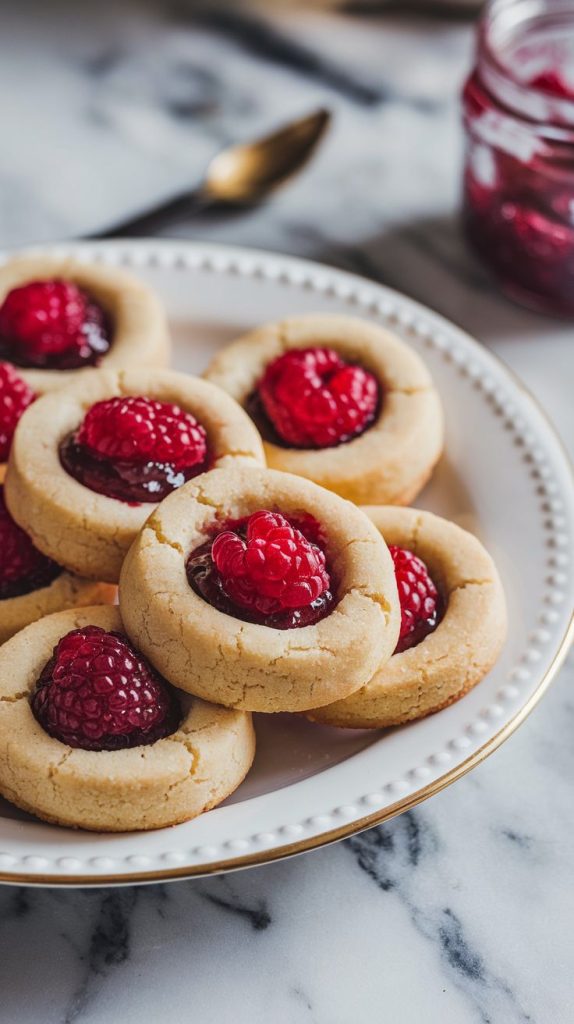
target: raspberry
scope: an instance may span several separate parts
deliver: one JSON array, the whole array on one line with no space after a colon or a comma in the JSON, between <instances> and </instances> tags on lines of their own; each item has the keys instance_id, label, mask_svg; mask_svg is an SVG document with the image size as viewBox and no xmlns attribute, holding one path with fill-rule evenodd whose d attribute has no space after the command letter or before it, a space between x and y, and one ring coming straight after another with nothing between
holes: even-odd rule
<instances>
[{"instance_id":1,"label":"raspberry","mask_svg":"<svg viewBox=\"0 0 574 1024\"><path fill-rule=\"evenodd\" d=\"M86 447L94 454L106 459L138 463L153 461L157 463L168 463L176 469L182 469L197 465L205 460L207 452L206 432L193 416L174 405L141 397L115 397L96 403L88 412L74 438L77 443Z\"/></svg>"},{"instance_id":2,"label":"raspberry","mask_svg":"<svg viewBox=\"0 0 574 1024\"><path fill-rule=\"evenodd\" d=\"M168 685L133 648L123 635L94 626L88 626L72 631L62 638L54 649L53 656L43 669L32 699L32 710L40 725L52 736L70 746L94 751L115 750L152 743L174 732L179 723L180 713L174 696Z\"/></svg>"},{"instance_id":3,"label":"raspberry","mask_svg":"<svg viewBox=\"0 0 574 1024\"><path fill-rule=\"evenodd\" d=\"M333 349L307 348L290 350L270 363L257 388L265 413L278 435L286 444L306 448L326 448L343 443L364 432L374 420L379 400L379 388L375 377L365 369L348 364Z\"/></svg>"},{"instance_id":4,"label":"raspberry","mask_svg":"<svg viewBox=\"0 0 574 1024\"><path fill-rule=\"evenodd\" d=\"M8 458L14 432L20 418L25 410L34 400L36 396L32 390L9 363L0 362L0 462L5 462Z\"/></svg>"},{"instance_id":5,"label":"raspberry","mask_svg":"<svg viewBox=\"0 0 574 1024\"><path fill-rule=\"evenodd\" d=\"M437 627L443 614L442 600L424 562L410 550L390 545L389 550L393 559L401 609L401 623L399 639L395 653L399 653L415 646Z\"/></svg>"},{"instance_id":6,"label":"raspberry","mask_svg":"<svg viewBox=\"0 0 574 1024\"><path fill-rule=\"evenodd\" d=\"M226 531L216 536L211 549L211 556L221 578L223 586L231 601L241 607L251 609L267 617L284 610L304 608L316 602L331 587L324 552L310 542L280 514L263 510L255 513L247 520L245 541L237 532Z\"/></svg>"},{"instance_id":7,"label":"raspberry","mask_svg":"<svg viewBox=\"0 0 574 1024\"><path fill-rule=\"evenodd\" d=\"M30 538L14 521L7 510L4 499L4 489L0 485L0 600L18 596L48 585L61 573L60 567L40 553L34 546Z\"/></svg>"},{"instance_id":8,"label":"raspberry","mask_svg":"<svg viewBox=\"0 0 574 1024\"><path fill-rule=\"evenodd\" d=\"M94 362L110 348L105 313L89 296L72 282L54 279L46 281L34 281L9 291L0 309L0 347L17 365L60 369L70 369Z\"/></svg>"}]
</instances>

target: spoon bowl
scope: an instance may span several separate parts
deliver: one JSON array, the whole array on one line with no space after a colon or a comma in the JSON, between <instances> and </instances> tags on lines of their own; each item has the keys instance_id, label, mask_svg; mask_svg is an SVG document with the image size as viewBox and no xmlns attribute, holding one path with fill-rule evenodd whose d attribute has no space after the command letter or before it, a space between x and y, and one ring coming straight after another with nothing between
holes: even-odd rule
<instances>
[{"instance_id":1,"label":"spoon bowl","mask_svg":"<svg viewBox=\"0 0 574 1024\"><path fill-rule=\"evenodd\" d=\"M254 203L262 200L270 193L284 184L307 163L329 126L331 115L327 110L321 109L314 113L291 123L269 135L249 143L230 146L214 157L207 170L203 189L214 201L228 203Z\"/></svg>"}]
</instances>

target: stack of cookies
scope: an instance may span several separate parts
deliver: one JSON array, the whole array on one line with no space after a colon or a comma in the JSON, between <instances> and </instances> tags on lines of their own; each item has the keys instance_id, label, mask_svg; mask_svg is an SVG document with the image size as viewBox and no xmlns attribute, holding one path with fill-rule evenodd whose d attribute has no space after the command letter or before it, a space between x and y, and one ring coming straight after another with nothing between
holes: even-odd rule
<instances>
[{"instance_id":1,"label":"stack of cookies","mask_svg":"<svg viewBox=\"0 0 574 1024\"><path fill-rule=\"evenodd\" d=\"M19 259L0 269L0 459L6 464L0 502L0 794L51 823L108 831L156 828L186 820L218 804L238 786L254 761L255 739L251 713L299 712L315 722L346 728L384 728L420 718L460 698L488 672L500 652L506 629L505 599L495 564L475 537L435 515L408 507L428 480L444 446L441 402L424 363L406 344L379 326L350 317L305 316L265 325L223 349L201 379L169 370L169 332L160 301L148 288L127 274L69 261Z\"/></svg>"}]
</instances>

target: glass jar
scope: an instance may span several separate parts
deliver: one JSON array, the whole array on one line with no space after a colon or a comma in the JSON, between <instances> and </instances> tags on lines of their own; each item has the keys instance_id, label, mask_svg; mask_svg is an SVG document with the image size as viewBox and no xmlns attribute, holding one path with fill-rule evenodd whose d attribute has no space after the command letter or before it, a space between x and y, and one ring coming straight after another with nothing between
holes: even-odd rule
<instances>
[{"instance_id":1,"label":"glass jar","mask_svg":"<svg viewBox=\"0 0 574 1024\"><path fill-rule=\"evenodd\" d=\"M476 64L463 90L463 104L467 146L464 177L464 223L472 245L511 297L531 307L559 315L574 316L574 0L490 0L478 26Z\"/></svg>"}]
</instances>

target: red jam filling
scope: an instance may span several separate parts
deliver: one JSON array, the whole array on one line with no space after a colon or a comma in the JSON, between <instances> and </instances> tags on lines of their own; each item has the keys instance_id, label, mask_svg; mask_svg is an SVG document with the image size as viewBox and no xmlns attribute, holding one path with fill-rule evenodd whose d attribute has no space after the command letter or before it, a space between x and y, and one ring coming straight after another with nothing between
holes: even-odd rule
<instances>
[{"instance_id":1,"label":"red jam filling","mask_svg":"<svg viewBox=\"0 0 574 1024\"><path fill-rule=\"evenodd\" d=\"M14 433L21 416L36 397L33 391L10 364L5 362L0 362L0 462L6 462L8 458Z\"/></svg>"},{"instance_id":2,"label":"red jam filling","mask_svg":"<svg viewBox=\"0 0 574 1024\"><path fill-rule=\"evenodd\" d=\"M267 440L283 446L307 449L319 449L337 446L347 442L363 433L374 422L380 402L379 386L373 374L359 366L351 365L331 348L311 348L289 350L271 362L247 403L247 409Z\"/></svg>"},{"instance_id":3,"label":"red jam filling","mask_svg":"<svg viewBox=\"0 0 574 1024\"><path fill-rule=\"evenodd\" d=\"M574 89L556 69L549 69L537 75L529 81L529 85L533 88L542 91L549 95L567 99L574 99Z\"/></svg>"},{"instance_id":4,"label":"red jam filling","mask_svg":"<svg viewBox=\"0 0 574 1024\"><path fill-rule=\"evenodd\" d=\"M394 653L400 653L416 646L437 628L444 615L444 602L424 562L410 550L390 544L389 549L394 565L401 609L401 623L399 639Z\"/></svg>"},{"instance_id":5,"label":"red jam filling","mask_svg":"<svg viewBox=\"0 0 574 1024\"><path fill-rule=\"evenodd\" d=\"M206 431L192 416L175 405L146 398L129 396L114 398L97 403L89 410L79 428L60 444L60 460L65 470L83 485L95 492L132 504L157 502L206 469L208 459Z\"/></svg>"},{"instance_id":6,"label":"red jam filling","mask_svg":"<svg viewBox=\"0 0 574 1024\"><path fill-rule=\"evenodd\" d=\"M534 123L517 120L498 104L483 85L480 77L476 72L467 82L463 97L468 137L467 156L464 180L464 222L469 239L487 267L494 273L507 294L531 307L559 315L574 315L574 141L553 139L560 129L550 129L547 137L536 131ZM574 100L574 91L557 71L549 70L534 77L528 85L551 99Z\"/></svg>"},{"instance_id":7,"label":"red jam filling","mask_svg":"<svg viewBox=\"0 0 574 1024\"><path fill-rule=\"evenodd\" d=\"M317 623L332 610L335 601L324 552L317 542L320 536L320 528L309 516L297 521L297 526L280 514L262 510L246 519L231 525L191 553L186 564L188 582L192 589L217 610L241 620L280 629L298 628Z\"/></svg>"},{"instance_id":8,"label":"red jam filling","mask_svg":"<svg viewBox=\"0 0 574 1024\"><path fill-rule=\"evenodd\" d=\"M8 293L0 307L0 356L20 367L56 370L69 370L97 364L111 346L112 327L109 317L95 300L72 282L55 279L46 281L34 281L13 289Z\"/></svg>"},{"instance_id":9,"label":"red jam filling","mask_svg":"<svg viewBox=\"0 0 574 1024\"><path fill-rule=\"evenodd\" d=\"M30 538L14 521L7 510L4 499L4 488L0 485L0 601L21 596L50 585L62 572L61 567L43 555L34 547Z\"/></svg>"},{"instance_id":10,"label":"red jam filling","mask_svg":"<svg viewBox=\"0 0 574 1024\"><path fill-rule=\"evenodd\" d=\"M173 691L167 683L133 647L125 636L93 626L87 626L69 633L60 640L41 674L31 701L32 710L37 720L47 733L68 746L95 751L110 751L151 744L173 733L181 721L181 712Z\"/></svg>"}]
</instances>

